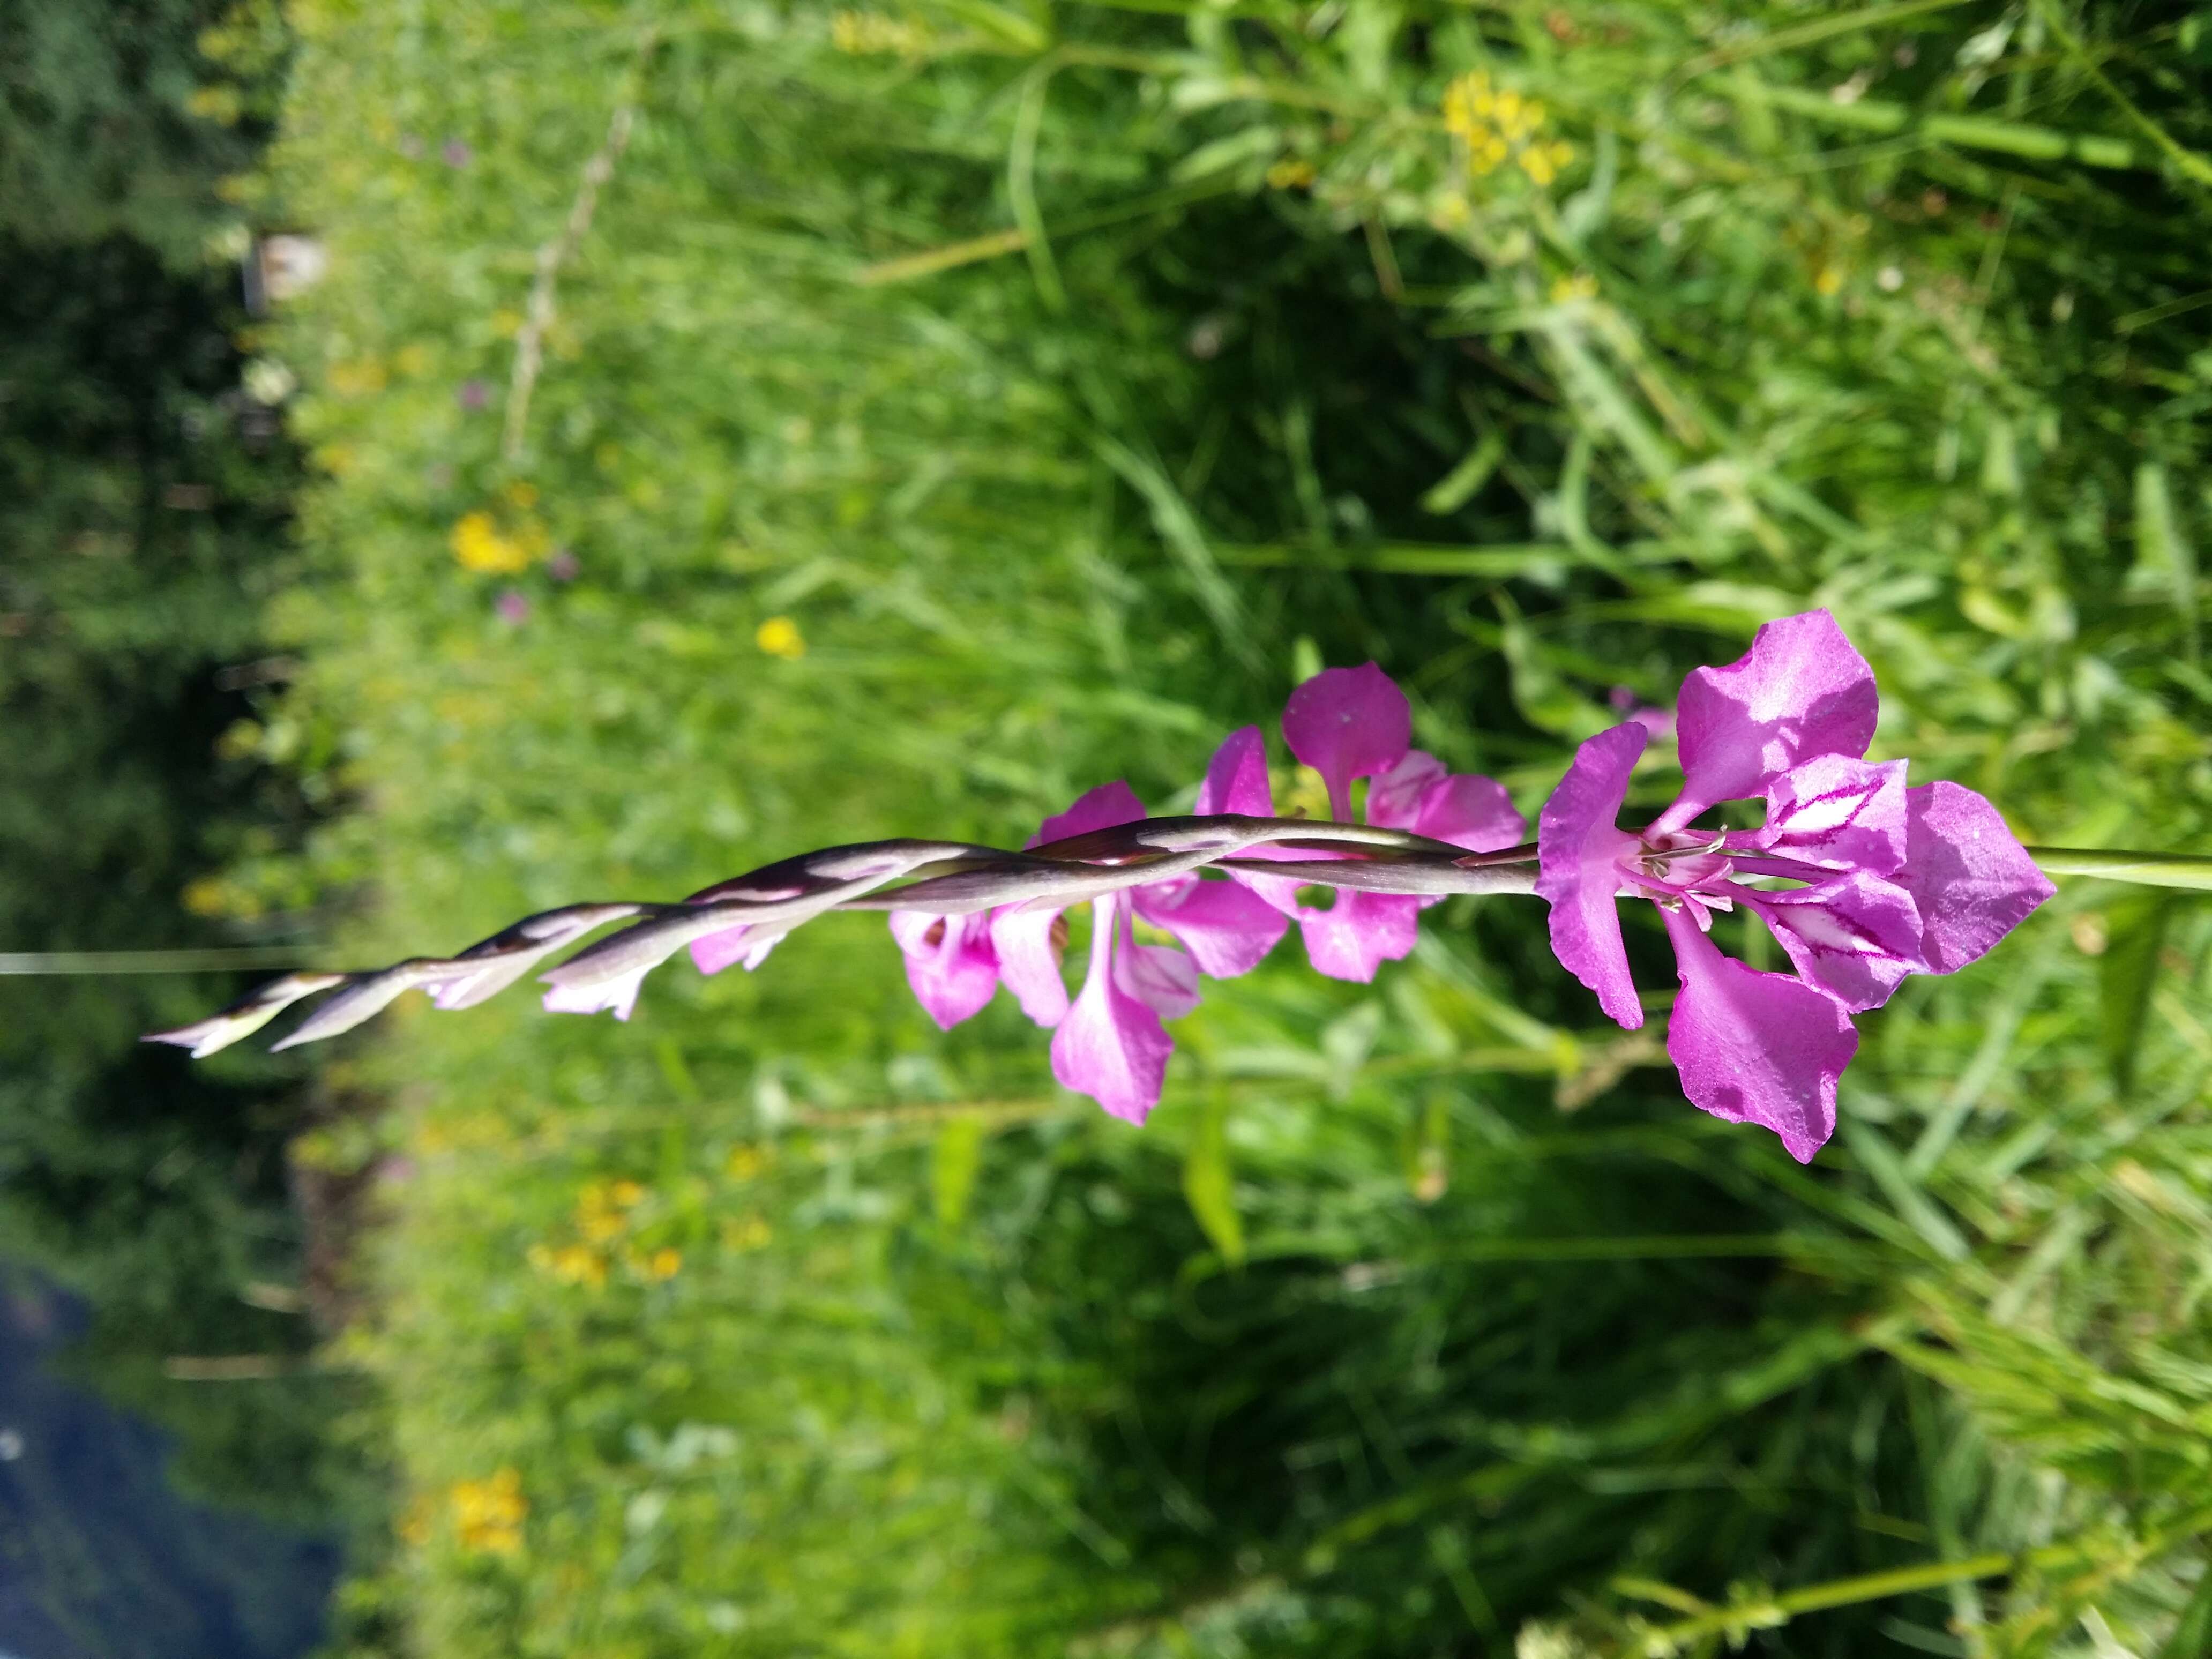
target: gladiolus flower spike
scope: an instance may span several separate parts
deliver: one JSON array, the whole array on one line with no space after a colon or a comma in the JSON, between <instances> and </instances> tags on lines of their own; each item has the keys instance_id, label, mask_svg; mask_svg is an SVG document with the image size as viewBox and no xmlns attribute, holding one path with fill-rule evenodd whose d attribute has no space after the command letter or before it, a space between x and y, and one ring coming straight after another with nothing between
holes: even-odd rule
<instances>
[{"instance_id":1,"label":"gladiolus flower spike","mask_svg":"<svg viewBox=\"0 0 2212 1659\"><path fill-rule=\"evenodd\" d=\"M1769 1127L1802 1162L1833 1133L1838 1080L1857 1046L1851 1017L1881 1005L1908 974L1950 972L1984 954L2055 890L2044 871L2212 890L2212 859L2022 848L1987 799L1948 781L1907 787L1905 763L1866 761L1878 711L1873 674L1826 611L1769 623L1738 662L1689 674L1671 720L1646 708L1584 742L1540 812L1535 843L1501 787L1413 748L1407 700L1376 665L1323 671L1292 692L1282 721L1286 747L1321 777L1330 821L1275 817L1261 729L1233 732L1211 760L1190 816L1155 818L1122 781L1089 790L1015 852L966 843L899 840L834 848L788 859L669 903L579 903L528 918L451 958L416 957L377 971L286 975L206 1020L148 1037L205 1055L249 1034L295 1000L338 991L277 1048L350 1030L413 988L446 1010L473 1006L611 921L629 923L542 974L548 1010L630 1016L645 975L687 947L702 973L757 967L790 930L829 911L884 910L917 1000L945 1030L978 1013L1003 987L1051 1038L1054 1075L1118 1116L1140 1123L1160 1097L1172 1044L1164 1024L1197 1006L1200 981L1249 972L1296 923L1311 964L1324 975L1363 982L1413 949L1421 910L1450 895L1536 894L1548 902L1553 951L1623 1027L1644 1023L1617 910L1622 897L1655 903L1674 951L1679 984L1666 1043L1690 1101L1718 1117ZM1619 825L1632 774L1655 730L1675 738L1685 782L1674 802L1639 830ZM1723 955L1708 937L1712 915L1743 907L1772 933L1792 970L1762 972ZM1072 998L1061 971L1066 910L1090 908L1086 973ZM1763 804L1759 828L1731 830L1699 822L1732 800ZM1364 823L1354 822L1354 782L1365 779Z\"/></svg>"}]
</instances>

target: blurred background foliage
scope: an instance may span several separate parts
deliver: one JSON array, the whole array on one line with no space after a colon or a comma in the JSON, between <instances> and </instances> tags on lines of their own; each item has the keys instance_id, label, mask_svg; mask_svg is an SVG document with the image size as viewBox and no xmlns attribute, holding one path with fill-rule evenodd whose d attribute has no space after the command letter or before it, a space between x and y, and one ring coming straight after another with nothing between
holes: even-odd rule
<instances>
[{"instance_id":1,"label":"blurred background foliage","mask_svg":"<svg viewBox=\"0 0 2212 1659\"><path fill-rule=\"evenodd\" d=\"M212 916L228 862L297 846L315 808L289 775L220 741L290 670L264 646L260 610L283 580L290 500L302 470L274 407L240 386L238 211L221 197L222 179L264 143L283 65L267 52L216 66L202 53L201 32L240 26L227 6L15 5L0 23L0 950L19 953L183 950L219 964L244 944L297 951L311 919L268 915L248 929ZM337 1411L357 1384L306 1370L315 1339L286 1142L326 1105L306 1094L303 1068L249 1061L222 1077L173 1065L135 1038L245 987L238 973L116 978L21 975L0 974L0 1316L9 1351L0 1401L9 1449L0 1465L0 1646L27 1656L294 1654L315 1639L345 1492L376 1504L362 1460L333 1435ZM183 1374L212 1358L234 1373L219 1383ZM222 93L228 125L195 112Z\"/></svg>"},{"instance_id":2,"label":"blurred background foliage","mask_svg":"<svg viewBox=\"0 0 2212 1659\"><path fill-rule=\"evenodd\" d=\"M1378 659L1413 695L1419 740L1537 805L1576 741L1788 610L1832 607L1884 684L1880 753L1990 793L2031 841L2201 849L2211 790L2197 547L2207 529L2212 13L2043 0L1850 6L951 1L880 11L753 3L383 8L304 0L278 144L228 192L259 224L318 232L331 274L248 348L312 463L293 570L264 623L305 666L221 742L337 812L298 852L244 847L201 903L244 930L317 906L367 958L460 945L517 914L587 895L675 895L800 847L915 831L1015 842L1084 787L1125 775L1157 811L1185 806L1212 744L1321 665ZM1687 1108L1650 1035L1623 1037L1550 960L1537 906L1455 902L1371 988L1318 981L1285 951L1183 1023L1166 1103L1139 1133L1052 1089L1042 1038L1005 1002L947 1036L914 1008L873 924L824 921L750 975L660 975L632 1025L541 1018L520 995L463 1021L398 1017L325 1059L317 1087L356 1109L293 1139L294 1164L380 1218L355 1260L368 1292L322 1361L374 1380L401 1478L388 1541L358 1550L337 1642L356 1652L1340 1654L1700 1652L2199 1655L2212 1650L2207 924L2197 908L2077 882L1982 966L1911 988L1865 1026L1837 1139L1812 1170ZM1630 939L1655 1009L1668 981L1656 930Z\"/></svg>"}]
</instances>

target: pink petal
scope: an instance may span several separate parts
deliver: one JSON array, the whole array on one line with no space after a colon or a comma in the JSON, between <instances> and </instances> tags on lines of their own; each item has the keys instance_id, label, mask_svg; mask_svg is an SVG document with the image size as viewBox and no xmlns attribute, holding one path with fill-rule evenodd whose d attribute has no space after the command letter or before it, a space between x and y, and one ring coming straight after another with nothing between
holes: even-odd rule
<instances>
[{"instance_id":1,"label":"pink petal","mask_svg":"<svg viewBox=\"0 0 2212 1659\"><path fill-rule=\"evenodd\" d=\"M1082 990L1055 1031L1050 1049L1054 1075L1065 1087L1093 1097L1109 1114L1141 1125L1159 1097L1172 1045L1155 1012L1117 987L1112 964L1116 903L1109 898L1092 901L1093 927L1088 975Z\"/></svg>"},{"instance_id":2,"label":"pink petal","mask_svg":"<svg viewBox=\"0 0 2212 1659\"><path fill-rule=\"evenodd\" d=\"M1366 819L1371 824L1410 830L1475 851L1492 851L1516 844L1526 833L1526 820L1515 810L1504 787L1485 775L1448 774L1442 762L1423 750L1412 750L1370 784L1366 803ZM1439 901L1422 900L1420 908Z\"/></svg>"},{"instance_id":3,"label":"pink petal","mask_svg":"<svg viewBox=\"0 0 2212 1659\"><path fill-rule=\"evenodd\" d=\"M1235 978L1258 964L1288 929L1287 917L1259 894L1233 881L1207 881L1193 875L1138 887L1133 896L1136 912L1146 921L1170 932L1189 951L1200 970L1216 979ZM1276 884L1295 889L1291 883L1278 878Z\"/></svg>"},{"instance_id":4,"label":"pink petal","mask_svg":"<svg viewBox=\"0 0 2212 1659\"><path fill-rule=\"evenodd\" d=\"M1298 919L1308 913L1297 896L1304 883L1297 878L1256 875L1243 871L1230 872L1232 882L1247 890L1285 919ZM1257 847L1247 849L1247 856L1261 859L1279 856L1285 859L1312 859L1316 854ZM1228 977L1233 975L1219 974L1215 977Z\"/></svg>"},{"instance_id":5,"label":"pink petal","mask_svg":"<svg viewBox=\"0 0 2212 1659\"><path fill-rule=\"evenodd\" d=\"M1838 1080L1856 1050L1856 1033L1837 1002L1789 975L1758 972L1723 956L1685 912L1662 912L1676 951L1681 990L1669 1019L1667 1043L1688 1098L1703 1110L1730 1121L1757 1123L1777 1133L1793 1158L1808 1163L1834 1131Z\"/></svg>"},{"instance_id":6,"label":"pink petal","mask_svg":"<svg viewBox=\"0 0 2212 1659\"><path fill-rule=\"evenodd\" d=\"M1424 793L1412 828L1418 833L1476 852L1497 851L1520 844L1527 836L1528 823L1502 785L1484 775L1451 774L1431 783Z\"/></svg>"},{"instance_id":7,"label":"pink petal","mask_svg":"<svg viewBox=\"0 0 2212 1659\"><path fill-rule=\"evenodd\" d=\"M1068 1012L1069 1000L1060 967L1059 953L1049 936L1060 913L1059 908L1042 906L1031 910L1006 907L990 913L989 939L998 960L1000 978L1015 995L1023 1010L1035 1023L1048 1028L1057 1025Z\"/></svg>"},{"instance_id":8,"label":"pink petal","mask_svg":"<svg viewBox=\"0 0 2212 1659\"><path fill-rule=\"evenodd\" d=\"M1679 747L1686 782L1682 795L1653 827L1661 830L1680 829L1715 803L1762 795L1772 777L1820 754L1862 757L1875 730L1878 704L1872 672L1826 610L1774 620L1760 627L1747 655L1726 667L1692 670L1684 682L1678 706Z\"/></svg>"},{"instance_id":9,"label":"pink petal","mask_svg":"<svg viewBox=\"0 0 2212 1659\"><path fill-rule=\"evenodd\" d=\"M1219 746L1212 759L1199 791L1194 810L1199 816L1231 815L1270 817L1273 813L1263 735L1257 726L1248 726L1231 732Z\"/></svg>"},{"instance_id":10,"label":"pink petal","mask_svg":"<svg viewBox=\"0 0 2212 1659\"><path fill-rule=\"evenodd\" d=\"M1540 812L1538 895L1549 902L1552 947L1561 963L1597 996L1605 1012L1626 1029L1638 1029L1644 1020L1627 961L1615 900L1622 884L1622 860L1632 855L1638 843L1616 826L1631 774L1650 737L1645 726L1632 720L1597 733L1580 744L1572 764Z\"/></svg>"},{"instance_id":11,"label":"pink petal","mask_svg":"<svg viewBox=\"0 0 2212 1659\"><path fill-rule=\"evenodd\" d=\"M1759 830L1729 837L1729 842L1816 866L1890 875L1905 861L1906 836L1905 762L1872 763L1843 756L1819 756L1780 775L1766 791L1766 822Z\"/></svg>"},{"instance_id":12,"label":"pink petal","mask_svg":"<svg viewBox=\"0 0 2212 1659\"><path fill-rule=\"evenodd\" d=\"M1337 890L1331 908L1304 910L1298 920L1312 967L1327 976L1358 982L1371 982L1382 960L1400 960L1411 954L1417 940L1420 899L1409 896L1379 894L1353 890Z\"/></svg>"},{"instance_id":13,"label":"pink petal","mask_svg":"<svg viewBox=\"0 0 2212 1659\"><path fill-rule=\"evenodd\" d=\"M757 968L789 929L741 924L696 939L689 948L696 966L702 974L712 976L740 961L749 972Z\"/></svg>"},{"instance_id":14,"label":"pink petal","mask_svg":"<svg viewBox=\"0 0 2212 1659\"><path fill-rule=\"evenodd\" d=\"M998 983L998 957L992 944L990 916L987 914L942 916L911 911L893 911L889 915L890 928L902 954L907 976L918 1000L940 1028L947 1030L976 1013L991 1001Z\"/></svg>"},{"instance_id":15,"label":"pink petal","mask_svg":"<svg viewBox=\"0 0 2212 1659\"><path fill-rule=\"evenodd\" d=\"M1285 739L1298 760L1319 771L1327 785L1334 817L1345 822L1351 817L1350 785L1352 780L1384 772L1404 757L1410 743L1410 708L1401 690L1371 661L1358 667L1326 670L1299 685L1290 696L1281 723Z\"/></svg>"},{"instance_id":16,"label":"pink petal","mask_svg":"<svg viewBox=\"0 0 2212 1659\"><path fill-rule=\"evenodd\" d=\"M1370 787L1365 806L1366 822L1378 826L1412 830L1419 814L1425 791L1448 776L1444 764L1433 756L1419 750L1409 750L1397 763L1376 776Z\"/></svg>"},{"instance_id":17,"label":"pink petal","mask_svg":"<svg viewBox=\"0 0 2212 1659\"><path fill-rule=\"evenodd\" d=\"M1037 833L1024 844L1028 849L1090 832L1143 819L1147 814L1142 804L1126 782L1119 780L1095 787L1077 799L1065 811L1044 819Z\"/></svg>"},{"instance_id":18,"label":"pink petal","mask_svg":"<svg viewBox=\"0 0 2212 1659\"><path fill-rule=\"evenodd\" d=\"M989 935L1001 981L1012 991L1025 1013L1041 1026L1055 1027L1067 1013L1070 1003L1050 932L1063 907L1040 904L1035 908L1008 907L991 912ZM1146 810L1125 781L1117 781L1088 790L1061 813L1047 817L1024 846L1028 848L1145 818Z\"/></svg>"},{"instance_id":19,"label":"pink petal","mask_svg":"<svg viewBox=\"0 0 2212 1659\"><path fill-rule=\"evenodd\" d=\"M1274 816L1267 769L1264 741L1259 727L1250 726L1231 733L1215 751L1194 807L1198 814L1231 813L1258 817ZM1256 963L1286 930L1287 922L1274 924L1261 943L1261 925L1255 921L1246 930L1253 935L1246 948L1256 952L1242 966L1230 965L1242 957L1243 950L1216 955L1213 961L1194 935L1184 933L1176 921L1152 911L1164 907L1160 898L1146 899L1174 884L1162 884L1139 890L1139 910L1150 921L1174 930L1197 956L1202 971L1216 977L1231 977ZM1233 872L1230 879L1285 918L1299 915L1297 881ZM1261 845L1247 848L1244 856L1257 859L1308 859L1315 854ZM1212 927L1214 924L1194 915L1193 924Z\"/></svg>"},{"instance_id":20,"label":"pink petal","mask_svg":"<svg viewBox=\"0 0 2212 1659\"><path fill-rule=\"evenodd\" d=\"M1141 1002L1164 1018L1179 1018L1194 1011L1200 1003L1197 967L1189 955L1170 947L1137 945L1128 935L1129 918L1124 914L1118 923L1123 931L1112 959L1116 988Z\"/></svg>"},{"instance_id":21,"label":"pink petal","mask_svg":"<svg viewBox=\"0 0 2212 1659\"><path fill-rule=\"evenodd\" d=\"M1913 896L1923 922L1921 956L1929 973L1950 973L1983 955L2056 891L1984 797L1956 783L1940 781L1907 790L1908 830L1905 863L1893 878Z\"/></svg>"},{"instance_id":22,"label":"pink petal","mask_svg":"<svg viewBox=\"0 0 2212 1659\"><path fill-rule=\"evenodd\" d=\"M1735 896L1760 915L1803 978L1855 1013L1881 1006L1906 975L1920 967L1921 919L1910 894L1892 882L1866 872L1853 872L1801 890L1771 893L1736 892Z\"/></svg>"}]
</instances>

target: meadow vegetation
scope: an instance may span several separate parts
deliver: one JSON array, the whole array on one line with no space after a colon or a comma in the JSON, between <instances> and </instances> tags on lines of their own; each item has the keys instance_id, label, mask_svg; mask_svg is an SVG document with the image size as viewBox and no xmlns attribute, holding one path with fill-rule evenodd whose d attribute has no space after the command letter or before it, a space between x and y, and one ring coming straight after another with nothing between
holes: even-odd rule
<instances>
[{"instance_id":1,"label":"meadow vegetation","mask_svg":"<svg viewBox=\"0 0 2212 1659\"><path fill-rule=\"evenodd\" d=\"M1212 744L1321 665L1378 659L1413 696L1418 742L1537 805L1575 743L1786 611L1830 606L1881 678L1881 757L1983 790L2039 842L2201 849L2212 796L2196 546L2207 528L2212 15L2048 1L1876 5L947 0L875 11L739 1L393 7L303 0L283 137L246 208L326 239L331 274L256 341L320 474L301 507L302 579L272 621L308 665L292 694L228 740L347 807L307 856L240 860L223 900L234 915L345 902L349 956L457 948L520 914L582 896L675 896L794 850L884 834L1019 840L1083 787L1121 775L1157 811L1185 807ZM914 1006L879 922L833 918L791 939L757 974L657 975L633 1024L544 1017L525 993L451 1019L409 1004L325 1060L325 1085L388 1106L295 1145L299 1159L375 1176L381 1225L358 1266L372 1307L327 1355L378 1379L404 1490L344 1595L345 1645L447 1655L1617 1653L2198 1655L2212 1650L2209 927L2190 903L2075 881L1990 960L1868 1018L1835 1140L1812 1168L1686 1105L1653 1035L1622 1036L1553 961L1533 902L1455 900L1370 987L1316 979L1288 947L1182 1023L1164 1105L1138 1131L1053 1088L1042 1037L1006 1000L948 1036ZM1664 941L1638 921L1631 953L1663 1007ZM1654 751L1636 797L1664 802L1671 757Z\"/></svg>"}]
</instances>

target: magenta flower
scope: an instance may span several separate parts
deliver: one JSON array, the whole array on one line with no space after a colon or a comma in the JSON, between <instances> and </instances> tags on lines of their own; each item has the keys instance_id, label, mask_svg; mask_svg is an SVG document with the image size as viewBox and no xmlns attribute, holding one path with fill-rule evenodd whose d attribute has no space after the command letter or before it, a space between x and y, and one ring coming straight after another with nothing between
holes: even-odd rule
<instances>
[{"instance_id":1,"label":"magenta flower","mask_svg":"<svg viewBox=\"0 0 2212 1659\"><path fill-rule=\"evenodd\" d=\"M1159 1097L1172 1042L1161 1023L1197 1006L1199 975L1230 978L1255 967L1288 928L1285 917L1243 885L1183 873L1091 900L1092 929L1088 970L1081 992L1071 1000L1060 969L1063 908L1043 903L964 915L894 911L889 921L917 999L941 1028L948 1029L981 1011L1003 981L1033 1021L1055 1031L1051 1050L1054 1076L1066 1087L1091 1096L1114 1115L1140 1124ZM1267 812L1264 753L1257 727L1232 733L1214 757L1194 805L1202 816L1250 811L1256 775L1258 815ZM1087 792L1062 813L1047 819L1026 845L1030 848L1145 818L1146 808L1125 783L1119 781ZM1184 949L1138 943L1133 930L1139 917L1171 934Z\"/></svg>"},{"instance_id":2,"label":"magenta flower","mask_svg":"<svg viewBox=\"0 0 2212 1659\"><path fill-rule=\"evenodd\" d=\"M1435 757L1411 747L1411 709L1403 692L1371 661L1358 668L1327 669L1292 691L1283 717L1283 736L1294 755L1322 775L1334 820L1352 822L1351 783L1358 777L1372 778L1366 801L1367 823L1410 831L1478 852L1497 851L1519 843L1528 826L1501 786L1486 776L1449 774ZM1352 981L1371 982L1381 962L1409 956L1416 941L1419 912L1437 899L1340 890L1326 910L1285 906L1298 920L1312 965L1324 975ZM1261 771L1257 809L1267 811L1264 769ZM1285 901L1278 881L1261 890L1279 904Z\"/></svg>"},{"instance_id":3,"label":"magenta flower","mask_svg":"<svg viewBox=\"0 0 2212 1659\"><path fill-rule=\"evenodd\" d=\"M1538 893L1549 902L1554 953L1626 1029L1644 1024L1620 931L1616 896L1645 896L1659 906L1676 955L1680 992L1669 1020L1668 1046L1691 1102L1717 1116L1770 1127L1801 1163L1833 1133L1838 1081L1857 1047L1850 1014L1880 1006L1908 973L1948 973L1984 954L2055 890L1981 795L1947 781L1907 789L1905 763L1866 763L1878 708L1873 674L1827 611L1817 611L1765 623L1738 663L1688 674L1677 706L1683 787L1674 802L1641 832L1617 827L1631 774L1651 733L1634 719L1589 738L1540 816ZM1740 904L1757 914L1792 962L1796 973L1759 972L1722 955L1707 937L1711 914ZM1763 800L1765 823L1747 832L1690 829L1692 820L1723 800ZM1741 878L1777 878L1800 884L1782 890L1746 886Z\"/></svg>"},{"instance_id":4,"label":"magenta flower","mask_svg":"<svg viewBox=\"0 0 2212 1659\"><path fill-rule=\"evenodd\" d=\"M914 911L893 911L889 916L890 929L902 955L909 984L921 1004L942 1030L949 1030L981 1011L994 997L1000 980L1000 963L991 935L992 913L988 911L963 915L941 915Z\"/></svg>"},{"instance_id":5,"label":"magenta flower","mask_svg":"<svg viewBox=\"0 0 2212 1659\"><path fill-rule=\"evenodd\" d=\"M1071 1002L1060 971L1059 908L1002 907L991 916L989 933L1000 976L1034 1021L1055 1030L1050 1050L1054 1076L1064 1086L1091 1096L1114 1115L1141 1125L1159 1097L1172 1045L1161 1020L1188 1013L1197 1006L1199 974L1225 979L1250 970L1287 931L1287 920L1260 896L1233 882L1206 882L1188 873L1094 898L1088 968L1082 989ZM1031 848L1146 817L1142 802L1119 781L1087 792L1062 813L1046 819L1028 845ZM1264 766L1256 727L1232 733L1217 752L1200 791L1195 810L1202 816L1235 811L1256 763L1264 791ZM1133 934L1138 917L1170 933L1184 949L1139 944ZM908 954L908 975L921 993L915 957Z\"/></svg>"},{"instance_id":6,"label":"magenta flower","mask_svg":"<svg viewBox=\"0 0 2212 1659\"><path fill-rule=\"evenodd\" d=\"M495 610L501 620L512 626L520 627L527 622L532 613L532 605L528 597L517 589L508 588L500 593L495 603Z\"/></svg>"}]
</instances>

